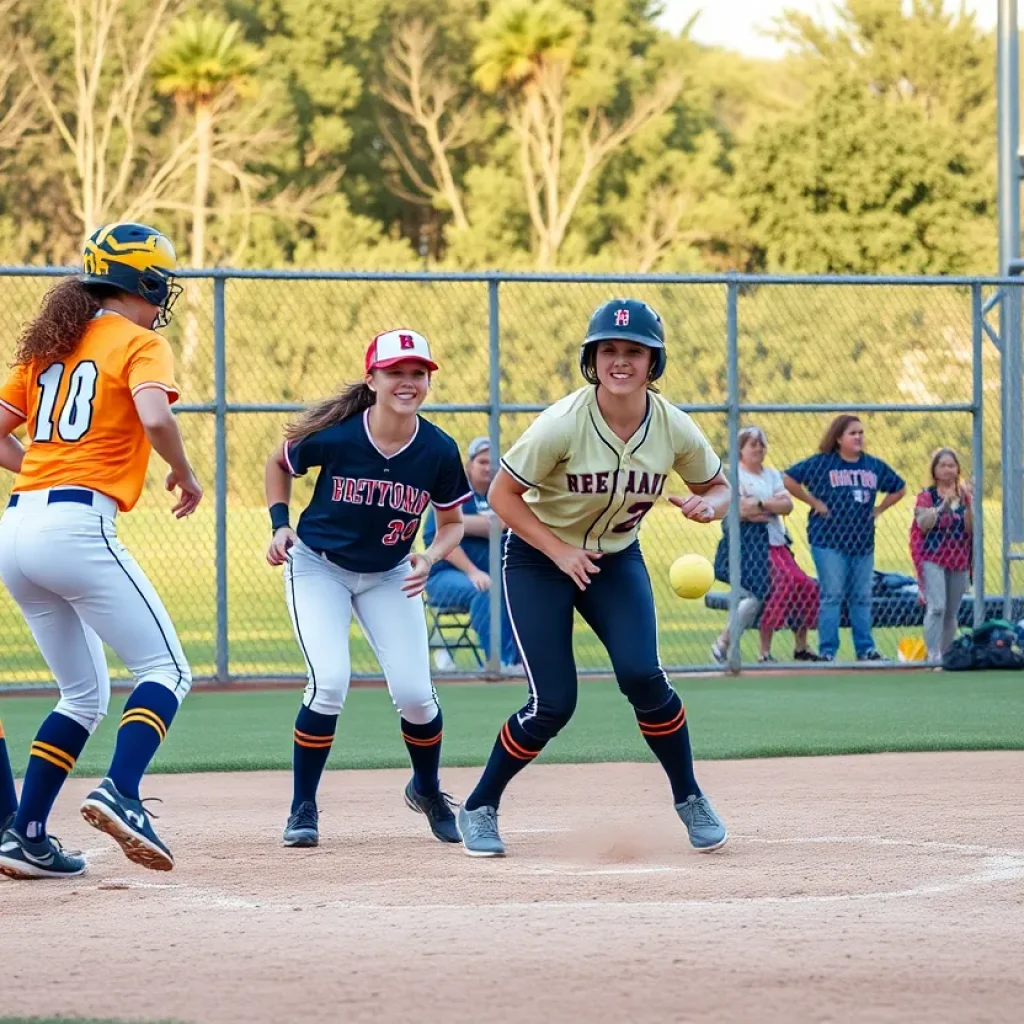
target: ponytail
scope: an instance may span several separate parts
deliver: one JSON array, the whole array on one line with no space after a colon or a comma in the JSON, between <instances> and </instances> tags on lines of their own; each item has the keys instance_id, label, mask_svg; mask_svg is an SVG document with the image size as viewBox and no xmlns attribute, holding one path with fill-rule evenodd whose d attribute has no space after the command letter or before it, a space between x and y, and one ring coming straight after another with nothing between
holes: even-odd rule
<instances>
[{"instance_id":1,"label":"ponytail","mask_svg":"<svg viewBox=\"0 0 1024 1024\"><path fill-rule=\"evenodd\" d=\"M89 324L102 305L102 298L117 290L101 287L86 286L78 276L62 279L47 292L37 316L23 328L19 337L12 365L25 365L33 362L51 363L66 357L77 347Z\"/></svg>"},{"instance_id":2,"label":"ponytail","mask_svg":"<svg viewBox=\"0 0 1024 1024\"><path fill-rule=\"evenodd\" d=\"M340 423L371 408L376 403L376 393L363 381L347 385L338 395L311 405L297 420L286 425L285 434L288 441L297 442L316 432Z\"/></svg>"}]
</instances>

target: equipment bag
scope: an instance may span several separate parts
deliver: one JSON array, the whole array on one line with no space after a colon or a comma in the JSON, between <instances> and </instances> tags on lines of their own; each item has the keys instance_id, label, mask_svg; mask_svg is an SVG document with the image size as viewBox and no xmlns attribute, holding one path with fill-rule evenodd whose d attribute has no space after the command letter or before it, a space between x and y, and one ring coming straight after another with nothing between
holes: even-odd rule
<instances>
[{"instance_id":1,"label":"equipment bag","mask_svg":"<svg viewBox=\"0 0 1024 1024\"><path fill-rule=\"evenodd\" d=\"M949 671L1024 669L1024 654L1018 632L1012 624L1000 619L992 619L985 622L975 630L966 630L956 638L943 657L943 668Z\"/></svg>"}]
</instances>

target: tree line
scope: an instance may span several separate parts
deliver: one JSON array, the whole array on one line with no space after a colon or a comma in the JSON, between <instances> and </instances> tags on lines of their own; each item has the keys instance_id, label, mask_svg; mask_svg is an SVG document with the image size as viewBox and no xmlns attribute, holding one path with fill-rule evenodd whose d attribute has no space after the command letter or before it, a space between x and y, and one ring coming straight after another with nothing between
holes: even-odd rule
<instances>
[{"instance_id":1,"label":"tree line","mask_svg":"<svg viewBox=\"0 0 1024 1024\"><path fill-rule=\"evenodd\" d=\"M99 224L124 217L152 221L169 232L188 266L555 269L687 272L722 270L857 273L990 273L996 264L995 41L966 13L946 10L941 0L842 0L831 26L790 12L775 27L793 53L780 61L758 61L696 43L688 26L675 36L657 26L658 3L641 0L262 0L0 0L0 227L0 263L73 264L84 235Z\"/></svg>"}]
</instances>

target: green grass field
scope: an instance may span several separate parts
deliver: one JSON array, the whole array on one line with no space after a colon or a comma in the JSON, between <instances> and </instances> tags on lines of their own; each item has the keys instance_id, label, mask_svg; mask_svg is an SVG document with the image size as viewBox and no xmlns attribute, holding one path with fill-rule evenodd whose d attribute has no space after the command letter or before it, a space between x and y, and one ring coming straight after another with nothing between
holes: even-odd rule
<instances>
[{"instance_id":1,"label":"green grass field","mask_svg":"<svg viewBox=\"0 0 1024 1024\"><path fill-rule=\"evenodd\" d=\"M954 674L902 672L715 679L685 678L678 683L689 713L695 754L700 759L962 749L1024 749L1024 681L1019 673ZM173 772L284 769L291 767L291 729L299 702L298 690L243 691L237 692L196 692L188 698L154 764L154 771ZM551 763L651 760L629 708L612 682L596 681L583 683L577 714L565 731L541 757ZM467 766L483 764L502 720L521 705L526 689L520 684L443 686L440 694L445 714L444 764ZM354 689L342 718L329 765L333 769L399 767L408 764L394 711L383 688ZM23 772L34 731L54 702L48 698L17 696L0 699L0 710L16 771ZM113 700L110 713L79 760L76 774L98 776L106 770L123 699Z\"/></svg>"},{"instance_id":2,"label":"green grass field","mask_svg":"<svg viewBox=\"0 0 1024 1024\"><path fill-rule=\"evenodd\" d=\"M119 535L154 581L174 620L196 677L210 677L214 671L215 607L214 523L212 507L206 505L192 518L179 524L148 495L141 507L118 522ZM268 535L265 509L231 507L229 514L229 571L228 586L230 669L237 676L301 675L304 671L284 602L280 570L271 569L263 559ZM653 581L658 606L662 660L669 666L708 665L710 644L724 624L724 615L707 609L701 601L681 601L669 590L667 568L679 553L693 550L712 558L721 533L719 527L700 527L687 522L663 503L646 518L641 539ZM0 683L47 682L50 678L19 612L7 593L0 587ZM912 508L909 498L879 521L876 560L878 569L912 574L907 539ZM988 593L998 592L1002 582L998 553L999 506L988 504L985 514L992 543L986 544ZM607 668L606 654L581 621L577 624L577 663L590 668ZM355 673L377 673L376 661L357 627L352 632L352 662ZM799 564L813 572L802 513L796 513L790 521ZM882 652L893 657L899 638L920 628L876 630L876 642ZM752 661L756 658L756 637L749 632L744 641L744 657ZM776 638L776 654L787 658L791 651L790 636ZM844 631L840 658L853 658L848 632ZM462 669L476 667L468 652L460 652ZM112 673L124 677L125 671L111 654Z\"/></svg>"}]
</instances>

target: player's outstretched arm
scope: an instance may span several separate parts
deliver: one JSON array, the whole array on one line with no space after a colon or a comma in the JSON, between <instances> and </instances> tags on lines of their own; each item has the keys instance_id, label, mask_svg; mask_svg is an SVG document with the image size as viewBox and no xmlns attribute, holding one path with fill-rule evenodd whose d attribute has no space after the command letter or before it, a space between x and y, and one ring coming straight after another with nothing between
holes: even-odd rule
<instances>
[{"instance_id":1,"label":"player's outstretched arm","mask_svg":"<svg viewBox=\"0 0 1024 1024\"><path fill-rule=\"evenodd\" d=\"M714 478L702 484L686 484L692 495L687 498L670 497L670 502L678 507L689 520L706 523L724 519L728 511L732 496L731 487L721 470Z\"/></svg>"},{"instance_id":2,"label":"player's outstretched arm","mask_svg":"<svg viewBox=\"0 0 1024 1024\"><path fill-rule=\"evenodd\" d=\"M171 467L166 479L166 487L169 492L179 488L181 493L172 511L178 519L190 515L203 497L203 489L196 478L187 458L182 437L165 391L159 388L144 388L133 396L135 407L144 430L154 450Z\"/></svg>"},{"instance_id":3,"label":"player's outstretched arm","mask_svg":"<svg viewBox=\"0 0 1024 1024\"><path fill-rule=\"evenodd\" d=\"M20 472L24 452L24 448L12 432L25 421L22 418L4 408L0 408L0 466L14 473Z\"/></svg>"},{"instance_id":4,"label":"player's outstretched arm","mask_svg":"<svg viewBox=\"0 0 1024 1024\"><path fill-rule=\"evenodd\" d=\"M267 461L265 469L265 493L273 531L273 536L267 552L267 562L272 565L282 565L287 559L288 550L293 546L297 538L289 523L289 507L292 485L292 476L286 465L283 442L271 454Z\"/></svg>"}]
</instances>

